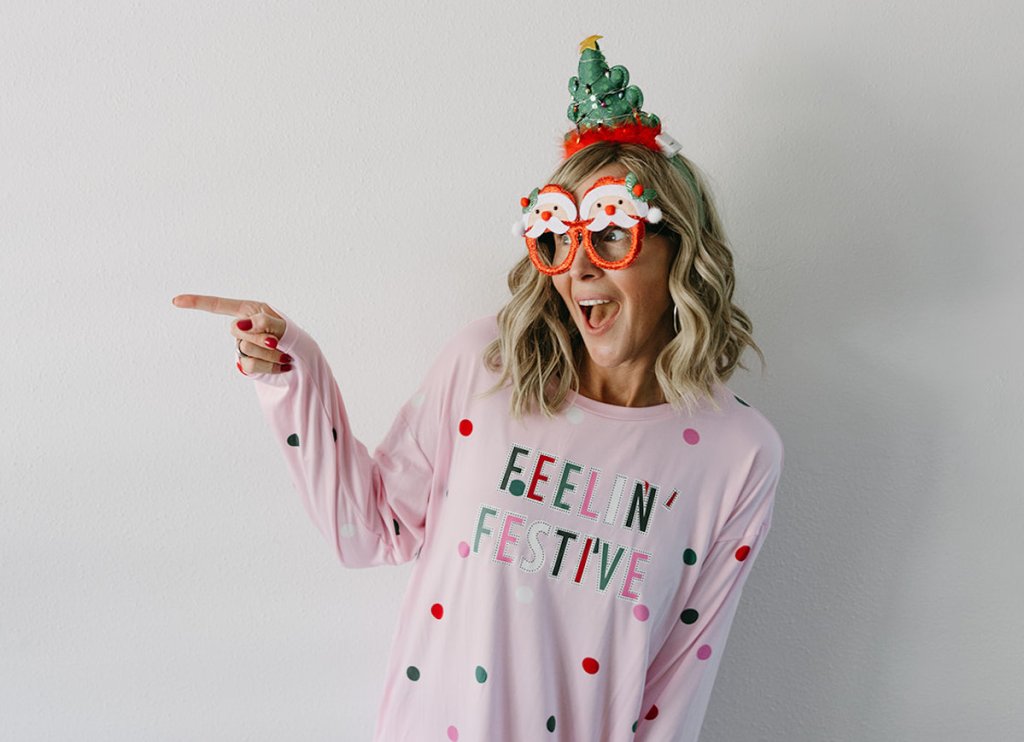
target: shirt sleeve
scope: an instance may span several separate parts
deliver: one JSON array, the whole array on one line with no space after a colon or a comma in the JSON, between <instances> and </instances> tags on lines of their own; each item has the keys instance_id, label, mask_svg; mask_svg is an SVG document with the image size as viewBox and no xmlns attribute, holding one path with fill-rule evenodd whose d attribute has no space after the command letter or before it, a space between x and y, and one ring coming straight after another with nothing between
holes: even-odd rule
<instances>
[{"instance_id":1,"label":"shirt sleeve","mask_svg":"<svg viewBox=\"0 0 1024 742\"><path fill-rule=\"evenodd\" d=\"M775 492L782 468L782 443L777 441L775 462L747 488L722 531L722 537L712 543L702 563L694 586L677 607L673 626L648 669L640 716L635 737L636 742L697 742L733 620L735 616L743 588L770 529Z\"/></svg>"},{"instance_id":2,"label":"shirt sleeve","mask_svg":"<svg viewBox=\"0 0 1024 742\"><path fill-rule=\"evenodd\" d=\"M291 372L250 374L261 409L285 458L291 479L309 516L345 566L356 568L408 562L416 556L425 538L427 509L432 487L434 466L431 447L424 448L420 443L436 437L436 407L413 400L404 404L373 456L353 434L340 390L328 363L314 339L284 313L275 309L286 321L286 329L276 348L293 357Z\"/></svg>"}]
</instances>

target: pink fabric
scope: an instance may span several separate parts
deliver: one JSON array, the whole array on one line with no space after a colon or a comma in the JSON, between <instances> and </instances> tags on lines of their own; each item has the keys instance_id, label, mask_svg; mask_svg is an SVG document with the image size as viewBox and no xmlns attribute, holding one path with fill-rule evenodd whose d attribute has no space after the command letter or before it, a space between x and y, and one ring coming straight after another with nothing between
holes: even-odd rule
<instances>
[{"instance_id":1,"label":"pink fabric","mask_svg":"<svg viewBox=\"0 0 1024 742\"><path fill-rule=\"evenodd\" d=\"M291 373L251 375L259 401L310 517L347 568L414 562L390 656L374 741L520 742L524 740L686 742L697 740L743 586L766 538L783 461L783 444L772 424L723 385L715 389L719 412L706 405L691 417L668 406L621 408L576 395L553 421L539 415L515 422L509 415L509 390L477 398L497 380L480 361L483 348L498 334L494 315L470 322L446 344L372 456L353 434L340 390L316 341L281 311L288 327L277 348L295 358Z\"/></svg>"}]
</instances>

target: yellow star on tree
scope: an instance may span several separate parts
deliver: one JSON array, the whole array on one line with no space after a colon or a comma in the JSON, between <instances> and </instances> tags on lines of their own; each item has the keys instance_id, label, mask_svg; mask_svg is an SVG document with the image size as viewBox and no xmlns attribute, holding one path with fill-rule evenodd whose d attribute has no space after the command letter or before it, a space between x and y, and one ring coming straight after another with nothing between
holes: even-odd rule
<instances>
[{"instance_id":1,"label":"yellow star on tree","mask_svg":"<svg viewBox=\"0 0 1024 742\"><path fill-rule=\"evenodd\" d=\"M593 35L580 42L579 49L581 55L585 49L591 49L597 51L597 40L604 37L600 35Z\"/></svg>"}]
</instances>

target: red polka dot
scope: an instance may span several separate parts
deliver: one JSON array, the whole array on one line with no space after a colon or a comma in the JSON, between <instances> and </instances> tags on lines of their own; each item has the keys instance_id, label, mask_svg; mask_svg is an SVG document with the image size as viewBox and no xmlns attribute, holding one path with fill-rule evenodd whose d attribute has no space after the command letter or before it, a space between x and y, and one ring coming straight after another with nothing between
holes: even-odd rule
<instances>
[{"instance_id":1,"label":"red polka dot","mask_svg":"<svg viewBox=\"0 0 1024 742\"><path fill-rule=\"evenodd\" d=\"M683 433L683 438L686 443L690 445L695 445L699 442L700 438L699 432L692 428L686 428Z\"/></svg>"},{"instance_id":2,"label":"red polka dot","mask_svg":"<svg viewBox=\"0 0 1024 742\"><path fill-rule=\"evenodd\" d=\"M444 611L443 607L440 603L436 603L432 605L431 610L432 615L437 619L442 619Z\"/></svg>"},{"instance_id":3,"label":"red polka dot","mask_svg":"<svg viewBox=\"0 0 1024 742\"><path fill-rule=\"evenodd\" d=\"M648 720L652 720L658 716L659 712L657 705L652 705L652 706L644 718Z\"/></svg>"},{"instance_id":4,"label":"red polka dot","mask_svg":"<svg viewBox=\"0 0 1024 742\"><path fill-rule=\"evenodd\" d=\"M744 561L750 553L750 545L743 545L736 550L735 554L735 558L740 561Z\"/></svg>"},{"instance_id":5,"label":"red polka dot","mask_svg":"<svg viewBox=\"0 0 1024 742\"><path fill-rule=\"evenodd\" d=\"M459 431L462 436L468 436L472 433L473 427L472 422L468 419L462 419L459 424Z\"/></svg>"},{"instance_id":6,"label":"red polka dot","mask_svg":"<svg viewBox=\"0 0 1024 742\"><path fill-rule=\"evenodd\" d=\"M582 664L583 668L587 673L592 674L596 674L599 669L599 664L597 660L591 657L588 657L583 660Z\"/></svg>"}]
</instances>

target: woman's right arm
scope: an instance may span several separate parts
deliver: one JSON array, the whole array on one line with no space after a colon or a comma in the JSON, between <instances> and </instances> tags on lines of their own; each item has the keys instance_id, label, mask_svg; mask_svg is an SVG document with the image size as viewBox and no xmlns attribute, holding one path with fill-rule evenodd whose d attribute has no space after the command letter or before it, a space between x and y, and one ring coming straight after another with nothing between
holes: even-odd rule
<instances>
[{"instance_id":1,"label":"woman's right arm","mask_svg":"<svg viewBox=\"0 0 1024 742\"><path fill-rule=\"evenodd\" d=\"M276 349L293 357L291 371L250 373L261 408L284 457L293 483L314 523L332 545L340 561L349 568L408 562L416 556L424 538L427 505L433 477L432 452L423 451L406 421L403 408L372 456L353 434L337 382L316 341L292 320L276 309L287 324Z\"/></svg>"}]
</instances>

